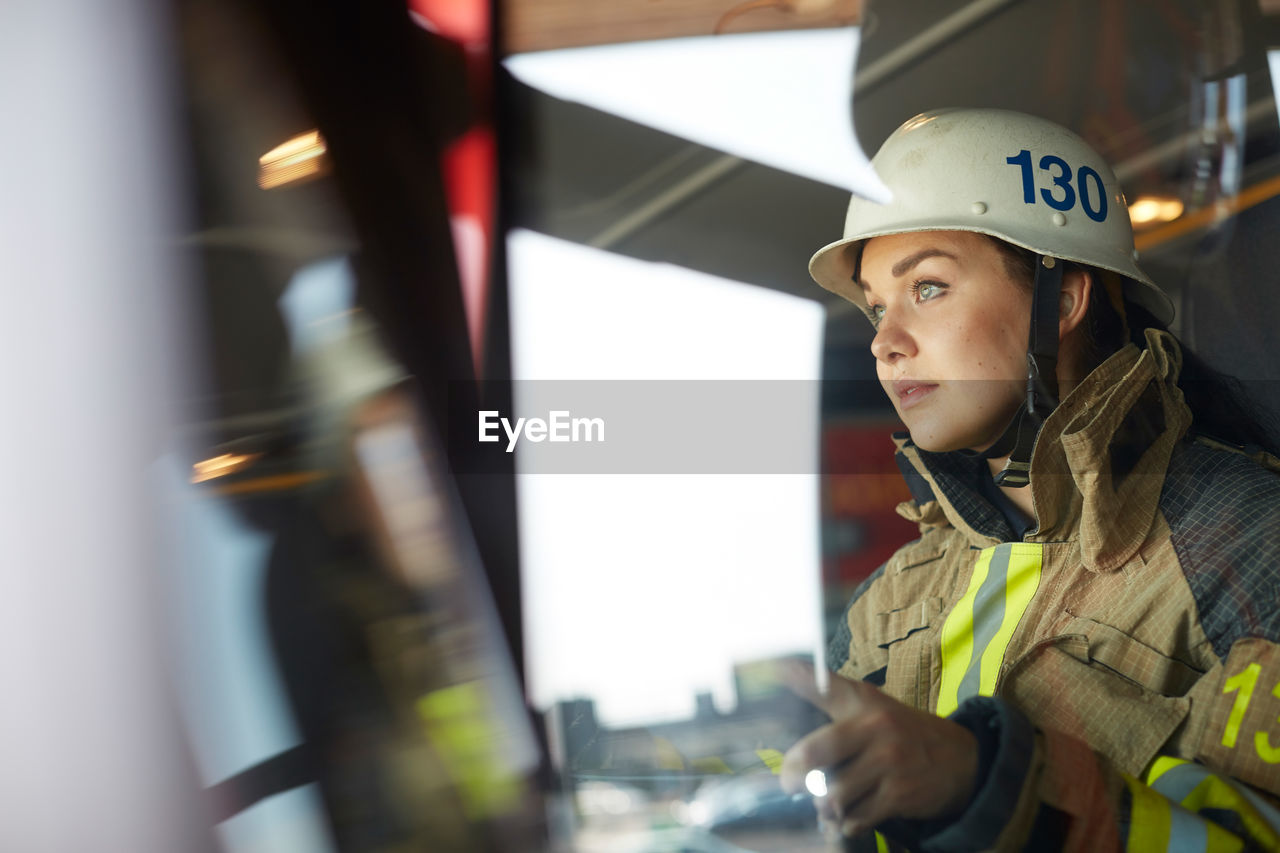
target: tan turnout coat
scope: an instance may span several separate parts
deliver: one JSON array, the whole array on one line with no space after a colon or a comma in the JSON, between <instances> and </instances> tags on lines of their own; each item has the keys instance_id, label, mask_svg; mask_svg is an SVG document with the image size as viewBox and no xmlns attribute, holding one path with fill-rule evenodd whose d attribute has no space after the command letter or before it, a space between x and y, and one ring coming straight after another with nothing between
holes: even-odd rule
<instances>
[{"instance_id":1,"label":"tan turnout coat","mask_svg":"<svg viewBox=\"0 0 1280 853\"><path fill-rule=\"evenodd\" d=\"M946 714L972 695L993 695L1035 727L1029 756L996 758L1003 771L988 796L1007 803L998 826L951 834L944 847L966 838L979 848L1021 849L1046 820L1061 828L1061 846L1071 849L1163 849L1190 834L1228 846L1205 849L1280 848L1280 818L1258 792L1280 793L1280 509L1280 477L1246 452L1186 436L1191 416L1175 383L1182 355L1171 336L1149 332L1147 349L1130 346L1105 362L1068 396L1043 426L1031 460L1034 521L1021 541L971 478L981 460L923 452L902 438L898 450L915 497L898 511L919 524L921 538L901 549L857 591L828 661L845 678L871 680L908 705ZM1203 793L1216 785L1217 800Z\"/></svg>"}]
</instances>

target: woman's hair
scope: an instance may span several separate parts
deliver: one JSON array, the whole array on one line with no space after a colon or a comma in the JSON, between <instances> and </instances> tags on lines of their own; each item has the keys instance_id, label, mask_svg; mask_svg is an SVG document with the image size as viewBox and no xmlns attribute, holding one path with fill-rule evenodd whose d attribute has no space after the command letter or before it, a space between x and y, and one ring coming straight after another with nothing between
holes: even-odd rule
<instances>
[{"instance_id":1,"label":"woman's hair","mask_svg":"<svg viewBox=\"0 0 1280 853\"><path fill-rule=\"evenodd\" d=\"M1182 366L1178 383L1193 417L1190 432L1236 445L1272 449L1278 432L1271 416L1260 407L1251 403L1240 381L1214 369L1189 347L1179 342L1182 352ZM1125 301L1123 318L1113 304L1102 282L1106 272L1068 261L1063 271L1079 270L1091 274L1094 284L1086 317L1083 357L1085 369L1092 370L1129 342L1145 347L1145 330L1152 329L1168 332L1168 328L1141 305ZM1011 278L1030 287L1034 280L1036 253L1013 245L994 237L989 237L1000 253Z\"/></svg>"}]
</instances>

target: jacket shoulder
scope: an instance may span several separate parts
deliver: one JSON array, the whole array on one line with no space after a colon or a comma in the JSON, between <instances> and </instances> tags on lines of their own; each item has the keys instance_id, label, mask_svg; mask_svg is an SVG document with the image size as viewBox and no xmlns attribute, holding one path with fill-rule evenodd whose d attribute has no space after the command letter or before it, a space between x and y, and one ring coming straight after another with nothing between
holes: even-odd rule
<instances>
[{"instance_id":1,"label":"jacket shoulder","mask_svg":"<svg viewBox=\"0 0 1280 853\"><path fill-rule=\"evenodd\" d=\"M1223 658L1238 639L1253 636L1280 643L1280 475L1242 453L1196 442L1181 446L1171 459L1159 505L1171 531L1171 542L1195 599L1202 625L1218 657Z\"/></svg>"}]
</instances>

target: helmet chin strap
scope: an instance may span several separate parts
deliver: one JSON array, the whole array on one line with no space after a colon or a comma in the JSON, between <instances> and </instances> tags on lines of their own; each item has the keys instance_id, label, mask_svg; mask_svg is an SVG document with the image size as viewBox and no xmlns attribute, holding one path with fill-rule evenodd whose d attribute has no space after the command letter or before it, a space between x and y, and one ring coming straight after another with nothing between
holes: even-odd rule
<instances>
[{"instance_id":1,"label":"helmet chin strap","mask_svg":"<svg viewBox=\"0 0 1280 853\"><path fill-rule=\"evenodd\" d=\"M1059 304L1063 270L1061 263L1050 255L1037 256L1033 290L1032 311L1027 356L1027 377L1026 404L1017 410L999 439L980 455L985 459L1008 457L1003 469L993 477L998 486L1017 488L1028 485L1031 456L1035 441L1044 421L1058 405L1056 371L1058 350Z\"/></svg>"}]
</instances>

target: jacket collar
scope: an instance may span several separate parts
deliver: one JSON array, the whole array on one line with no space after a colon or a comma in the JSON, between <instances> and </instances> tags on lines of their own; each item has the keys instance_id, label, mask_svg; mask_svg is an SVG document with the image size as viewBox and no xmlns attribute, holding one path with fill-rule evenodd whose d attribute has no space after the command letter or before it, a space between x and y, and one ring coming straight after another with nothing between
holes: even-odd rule
<instances>
[{"instance_id":1,"label":"jacket collar","mask_svg":"<svg viewBox=\"0 0 1280 853\"><path fill-rule=\"evenodd\" d=\"M1192 420L1176 382L1181 365L1181 350L1169 333L1147 330L1145 349L1130 344L1109 358L1072 391L1044 423L1031 456L1031 486L1035 519L1025 539L1038 542L1078 540L1083 562L1091 571L1112 572L1124 565L1140 547L1154 519L1169 459ZM985 460L961 453L929 453L918 449L903 435L898 437L899 461L916 500L899 506L901 515L927 526L952 525L976 547L987 547L1009 539L1013 533L1003 515L980 491L980 477L989 476Z\"/></svg>"}]
</instances>

